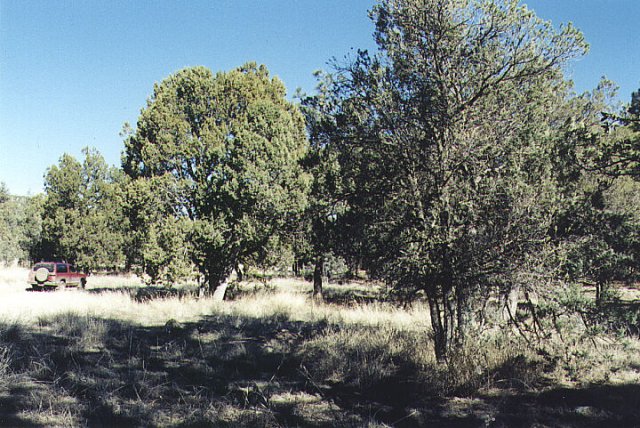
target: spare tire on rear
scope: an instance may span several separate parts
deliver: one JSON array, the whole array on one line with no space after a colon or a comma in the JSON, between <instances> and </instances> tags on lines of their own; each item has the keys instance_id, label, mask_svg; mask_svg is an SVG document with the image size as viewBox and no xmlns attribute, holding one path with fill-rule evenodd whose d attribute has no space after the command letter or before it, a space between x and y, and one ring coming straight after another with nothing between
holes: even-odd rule
<instances>
[{"instance_id":1,"label":"spare tire on rear","mask_svg":"<svg viewBox=\"0 0 640 428\"><path fill-rule=\"evenodd\" d=\"M44 267L40 267L42 268L37 269L35 273L35 278L38 283L45 283L49 276L49 270Z\"/></svg>"}]
</instances>

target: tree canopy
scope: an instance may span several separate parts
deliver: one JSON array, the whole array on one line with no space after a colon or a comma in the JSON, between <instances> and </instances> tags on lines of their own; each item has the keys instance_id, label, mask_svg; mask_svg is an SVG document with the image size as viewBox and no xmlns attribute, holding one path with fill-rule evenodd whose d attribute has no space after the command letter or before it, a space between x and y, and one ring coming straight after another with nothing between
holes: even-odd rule
<instances>
[{"instance_id":1,"label":"tree canopy","mask_svg":"<svg viewBox=\"0 0 640 428\"><path fill-rule=\"evenodd\" d=\"M84 159L82 163L67 153L61 157L58 164L50 167L45 175L45 194L42 229L42 240L39 251L41 258L66 260L88 270L122 270L125 266L124 249L127 224L123 215L122 200L122 184L123 176L120 170L108 165L101 154L94 149L83 148Z\"/></svg>"},{"instance_id":2,"label":"tree canopy","mask_svg":"<svg viewBox=\"0 0 640 428\"><path fill-rule=\"evenodd\" d=\"M202 66L184 69L155 85L153 94L139 118L135 132L125 142L124 170L135 182L155 180L164 184L155 188L147 187L148 192L162 192L163 211L177 220L185 220L187 238L191 244L191 256L212 290L225 280L235 265L265 247L272 236L282 233L306 204L306 195L309 178L299 165L308 148L303 118L297 107L285 99L285 86L276 78L271 78L266 67L248 63L234 70L215 74Z\"/></svg>"},{"instance_id":3,"label":"tree canopy","mask_svg":"<svg viewBox=\"0 0 640 428\"><path fill-rule=\"evenodd\" d=\"M372 12L380 54L373 57L362 51L353 62L339 69L333 85L332 140L341 156L345 183L351 187L350 205L357 208L367 220L367 235L375 238L371 245L372 270L403 290L423 290L429 298L438 359L444 359L453 339L463 340L472 294L483 287L509 281L507 277L544 239L550 219L550 206L553 196L549 158L550 116L565 90L561 67L567 60L587 50L581 34L570 25L557 30L516 1L416 0L396 0L379 3Z\"/></svg>"},{"instance_id":4,"label":"tree canopy","mask_svg":"<svg viewBox=\"0 0 640 428\"><path fill-rule=\"evenodd\" d=\"M35 255L40 238L42 218L41 201L41 196L29 197L12 196L5 184L0 181L0 262L12 263L16 261L24 262Z\"/></svg>"}]
</instances>

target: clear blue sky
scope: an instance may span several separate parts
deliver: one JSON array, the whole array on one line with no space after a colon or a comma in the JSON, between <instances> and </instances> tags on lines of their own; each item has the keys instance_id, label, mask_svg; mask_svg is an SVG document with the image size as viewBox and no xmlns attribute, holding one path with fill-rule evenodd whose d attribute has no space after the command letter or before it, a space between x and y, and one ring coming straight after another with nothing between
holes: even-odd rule
<instances>
[{"instance_id":1,"label":"clear blue sky","mask_svg":"<svg viewBox=\"0 0 640 428\"><path fill-rule=\"evenodd\" d=\"M108 0L0 0L0 178L14 194L34 194L42 191L43 173L66 152L80 158L82 146L96 147L111 164L119 165L122 141L118 134L124 122L134 124L154 84L185 66L204 65L215 71L228 70L251 60L263 63L286 84L291 95L298 86L307 92L314 90L313 70L327 68L327 61L333 57L342 58L354 48L373 48L372 26L366 14L375 0ZM557 24L570 21L583 31L591 46L591 54L571 66L570 72L579 92L593 88L602 74L621 85L621 99L627 101L631 92L640 86L640 47L637 23L640 16L640 1L634 0L525 0L540 16Z\"/></svg>"}]
</instances>

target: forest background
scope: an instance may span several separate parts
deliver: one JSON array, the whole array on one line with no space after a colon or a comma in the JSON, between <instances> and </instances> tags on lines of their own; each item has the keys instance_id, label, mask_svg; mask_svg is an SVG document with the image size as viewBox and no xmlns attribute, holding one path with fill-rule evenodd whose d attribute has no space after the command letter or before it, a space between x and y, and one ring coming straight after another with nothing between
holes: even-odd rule
<instances>
[{"instance_id":1,"label":"forest background","mask_svg":"<svg viewBox=\"0 0 640 428\"><path fill-rule=\"evenodd\" d=\"M334 62L331 72L317 73L317 92L287 99L285 85L262 65L250 62L228 71L213 71L201 66L183 68L155 85L134 126L124 124L122 164L114 168L96 149L86 148L80 160L66 153L45 172L44 194L28 197L12 196L4 184L0 191L0 259L28 264L41 259L64 259L89 272L135 272L150 285L172 286L192 282L210 294L236 277L307 276L313 301L322 301L329 279L376 281L385 286L384 299L400 306L423 302L430 319L427 333L437 365L454 368L473 335L488 324L512 326L512 334L531 346L562 332L569 320L581 320L585 340L600 334L638 336L638 308L620 305L621 289L635 287L640 269L640 218L637 209L640 192L640 90L628 95L629 103L618 103L615 83L603 78L595 89L578 95L564 73L568 63L586 54L589 48L581 32L572 25L553 26L516 1L442 1L392 0L378 3L371 11L376 51L356 50L348 59Z\"/></svg>"}]
</instances>

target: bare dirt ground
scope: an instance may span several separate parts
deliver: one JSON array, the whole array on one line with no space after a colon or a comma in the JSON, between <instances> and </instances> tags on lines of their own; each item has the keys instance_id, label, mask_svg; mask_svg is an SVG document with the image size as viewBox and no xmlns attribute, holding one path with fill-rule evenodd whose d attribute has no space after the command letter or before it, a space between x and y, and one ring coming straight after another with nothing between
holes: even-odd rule
<instances>
[{"instance_id":1,"label":"bare dirt ground","mask_svg":"<svg viewBox=\"0 0 640 428\"><path fill-rule=\"evenodd\" d=\"M431 358L426 310L419 305L407 310L369 299L379 291L362 284L328 287L328 305L315 305L309 297L310 284L283 280L267 291L257 285L247 286L233 301L220 303L207 299L195 299L182 292L152 293L133 278L91 277L87 291L27 292L26 270L0 271L0 426L174 426L179 427L214 426L310 426L567 427L640 426L640 356L638 340L624 341L628 354L612 342L597 345L609 375L597 376L591 368L575 368L574 375L590 374L597 381L569 380L543 376L534 381L510 378L523 361L518 355L501 360L502 367L470 378L487 377L486 385L471 393L436 394L429 378L437 369ZM598 359L551 357L543 360L558 371L563 364L591 364Z\"/></svg>"}]
</instances>

